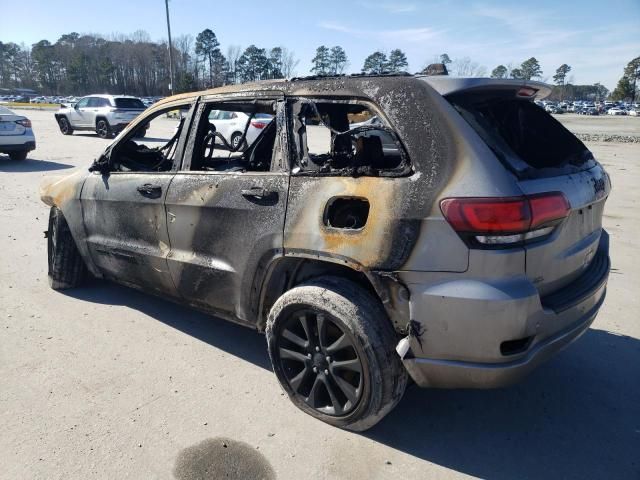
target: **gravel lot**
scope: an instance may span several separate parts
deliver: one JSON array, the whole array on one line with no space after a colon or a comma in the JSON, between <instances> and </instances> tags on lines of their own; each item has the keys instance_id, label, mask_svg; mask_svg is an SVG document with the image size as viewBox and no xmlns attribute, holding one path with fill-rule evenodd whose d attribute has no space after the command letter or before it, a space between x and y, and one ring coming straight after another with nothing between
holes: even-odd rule
<instances>
[{"instance_id":1,"label":"gravel lot","mask_svg":"<svg viewBox=\"0 0 640 480\"><path fill-rule=\"evenodd\" d=\"M333 428L302 414L286 399L271 372L264 339L258 333L116 285L96 282L85 288L59 293L49 290L46 277L46 244L42 232L47 229L48 208L38 199L38 184L45 175L88 165L109 143L88 132L65 137L58 132L51 111L26 111L33 122L39 148L23 163L0 156L0 349L0 479L114 479L223 478L227 471L243 472L235 478L423 479L476 477L497 479L584 478L639 479L640 471L640 264L637 246L640 235L640 144L590 143L590 147L611 174L614 190L606 206L605 225L611 234L613 267L607 301L589 333L518 386L494 391L433 391L410 388L398 408L367 434L354 434ZM640 118L563 116L558 119L577 132L640 135ZM171 129L175 123L167 120L164 127Z\"/></svg>"}]
</instances>

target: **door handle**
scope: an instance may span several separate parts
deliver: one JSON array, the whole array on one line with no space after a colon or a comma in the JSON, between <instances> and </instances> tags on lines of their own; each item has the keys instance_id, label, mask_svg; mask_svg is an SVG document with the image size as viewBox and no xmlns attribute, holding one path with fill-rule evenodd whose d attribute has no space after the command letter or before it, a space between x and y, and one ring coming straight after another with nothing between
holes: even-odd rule
<instances>
[{"instance_id":1,"label":"door handle","mask_svg":"<svg viewBox=\"0 0 640 480\"><path fill-rule=\"evenodd\" d=\"M261 187L256 186L249 189L245 189L241 190L241 194L246 197L250 197L259 199L263 199L272 196L277 192L267 190Z\"/></svg>"},{"instance_id":2,"label":"door handle","mask_svg":"<svg viewBox=\"0 0 640 480\"><path fill-rule=\"evenodd\" d=\"M137 187L137 191L142 195L151 198L160 198L162 191L162 187L159 185L154 185L148 183Z\"/></svg>"}]
</instances>

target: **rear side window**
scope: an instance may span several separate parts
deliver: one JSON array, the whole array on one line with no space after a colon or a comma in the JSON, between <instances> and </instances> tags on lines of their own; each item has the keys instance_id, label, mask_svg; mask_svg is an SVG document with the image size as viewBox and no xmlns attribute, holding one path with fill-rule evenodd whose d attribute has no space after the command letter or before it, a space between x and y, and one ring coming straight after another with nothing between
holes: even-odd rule
<instances>
[{"instance_id":1,"label":"rear side window","mask_svg":"<svg viewBox=\"0 0 640 480\"><path fill-rule=\"evenodd\" d=\"M295 152L295 159L294 173L303 175L364 176L399 176L408 174L411 170L409 162L396 134L376 113L366 105L354 101L300 99L292 104L292 127Z\"/></svg>"},{"instance_id":2,"label":"rear side window","mask_svg":"<svg viewBox=\"0 0 640 480\"><path fill-rule=\"evenodd\" d=\"M476 93L449 97L448 99L463 117L476 131L501 160L518 170L544 169L561 167L588 168L593 161L592 155L582 142L542 108L529 100L514 98L513 93L489 97Z\"/></svg>"},{"instance_id":3,"label":"rear side window","mask_svg":"<svg viewBox=\"0 0 640 480\"><path fill-rule=\"evenodd\" d=\"M141 100L134 98L115 98L115 107L123 109L144 109L146 108Z\"/></svg>"}]
</instances>

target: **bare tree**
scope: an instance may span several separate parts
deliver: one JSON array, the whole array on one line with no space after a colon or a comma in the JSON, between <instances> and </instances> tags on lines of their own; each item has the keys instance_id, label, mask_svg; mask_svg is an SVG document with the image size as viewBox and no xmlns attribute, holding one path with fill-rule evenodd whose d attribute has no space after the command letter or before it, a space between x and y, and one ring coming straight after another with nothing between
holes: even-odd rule
<instances>
[{"instance_id":1,"label":"bare tree","mask_svg":"<svg viewBox=\"0 0 640 480\"><path fill-rule=\"evenodd\" d=\"M227 48L226 58L228 65L229 78L228 81L230 83L238 83L237 68L237 64L242 54L242 50L241 46L237 45L229 45Z\"/></svg>"},{"instance_id":2,"label":"bare tree","mask_svg":"<svg viewBox=\"0 0 640 480\"><path fill-rule=\"evenodd\" d=\"M487 72L486 67L477 63L472 61L469 57L463 57L452 62L452 72L454 76L465 77L478 77L485 76Z\"/></svg>"},{"instance_id":3,"label":"bare tree","mask_svg":"<svg viewBox=\"0 0 640 480\"><path fill-rule=\"evenodd\" d=\"M283 77L289 79L296 75L296 68L299 64L299 60L294 57L294 52L282 46L282 74L285 76Z\"/></svg>"}]
</instances>

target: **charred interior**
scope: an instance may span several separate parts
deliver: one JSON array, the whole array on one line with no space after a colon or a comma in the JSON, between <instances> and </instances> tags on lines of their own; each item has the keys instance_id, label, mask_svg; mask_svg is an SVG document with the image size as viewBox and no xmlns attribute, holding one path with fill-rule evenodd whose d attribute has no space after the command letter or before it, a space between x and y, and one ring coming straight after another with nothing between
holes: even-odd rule
<instances>
[{"instance_id":1,"label":"charred interior","mask_svg":"<svg viewBox=\"0 0 640 480\"><path fill-rule=\"evenodd\" d=\"M515 157L534 169L561 167L566 165L581 166L593 158L591 154L584 144L549 114L528 99L514 98L514 91L490 94L465 94L452 97L449 100L485 141L502 159L504 156Z\"/></svg>"},{"instance_id":2,"label":"charred interior","mask_svg":"<svg viewBox=\"0 0 640 480\"><path fill-rule=\"evenodd\" d=\"M334 101L317 102L305 99L293 103L293 128L295 145L298 155L299 173L318 175L386 176L402 175L410 171L407 159L397 135L382 118L365 105L356 102Z\"/></svg>"}]
</instances>

